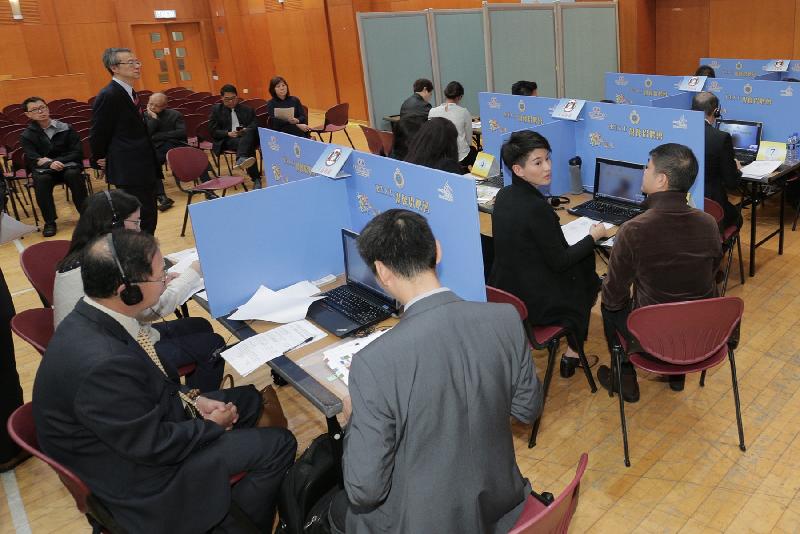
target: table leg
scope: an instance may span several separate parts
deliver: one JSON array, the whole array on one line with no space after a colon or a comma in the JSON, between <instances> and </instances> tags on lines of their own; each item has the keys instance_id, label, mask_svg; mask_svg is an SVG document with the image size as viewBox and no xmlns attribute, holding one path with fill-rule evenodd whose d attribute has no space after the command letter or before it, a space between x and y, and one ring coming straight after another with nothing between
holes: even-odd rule
<instances>
[{"instance_id":1,"label":"table leg","mask_svg":"<svg viewBox=\"0 0 800 534\"><path fill-rule=\"evenodd\" d=\"M333 457L338 460L337 473L337 482L340 488L343 487L342 459L343 455L343 432L336 416L326 418L329 436L332 438L333 448Z\"/></svg>"},{"instance_id":2,"label":"table leg","mask_svg":"<svg viewBox=\"0 0 800 534\"><path fill-rule=\"evenodd\" d=\"M760 189L756 183L752 181L751 186L751 228L750 235L749 276L754 278L755 272L756 237L757 213L757 194Z\"/></svg>"},{"instance_id":3,"label":"table leg","mask_svg":"<svg viewBox=\"0 0 800 534\"><path fill-rule=\"evenodd\" d=\"M778 254L781 255L783 254L784 239L784 231L785 223L784 225L785 205L785 194L786 186L785 181L781 188L780 199L779 239L779 245Z\"/></svg>"}]
</instances>

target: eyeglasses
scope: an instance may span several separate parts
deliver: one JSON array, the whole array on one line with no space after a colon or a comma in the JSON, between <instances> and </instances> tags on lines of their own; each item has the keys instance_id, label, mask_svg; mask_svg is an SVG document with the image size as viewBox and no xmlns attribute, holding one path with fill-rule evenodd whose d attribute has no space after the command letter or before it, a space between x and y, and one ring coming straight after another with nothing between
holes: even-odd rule
<instances>
[{"instance_id":1,"label":"eyeglasses","mask_svg":"<svg viewBox=\"0 0 800 534\"><path fill-rule=\"evenodd\" d=\"M127 222L133 224L138 228L142 227L141 226L141 219L125 219L124 222Z\"/></svg>"},{"instance_id":2,"label":"eyeglasses","mask_svg":"<svg viewBox=\"0 0 800 534\"><path fill-rule=\"evenodd\" d=\"M237 96L233 96L229 97L224 97L221 99L225 102L230 102L235 100L239 97Z\"/></svg>"},{"instance_id":3,"label":"eyeglasses","mask_svg":"<svg viewBox=\"0 0 800 534\"><path fill-rule=\"evenodd\" d=\"M115 65L120 65L137 66L137 67L142 65L141 61L134 59L122 62L116 62Z\"/></svg>"},{"instance_id":4,"label":"eyeglasses","mask_svg":"<svg viewBox=\"0 0 800 534\"><path fill-rule=\"evenodd\" d=\"M141 284L142 283L161 283L162 285L166 285L167 280L168 276L166 272L167 271L165 271L162 277L158 279L154 280L145 280L137 282L137 283Z\"/></svg>"},{"instance_id":5,"label":"eyeglasses","mask_svg":"<svg viewBox=\"0 0 800 534\"><path fill-rule=\"evenodd\" d=\"M49 109L47 105L43 105L26 111L28 112L26 113L42 113Z\"/></svg>"}]
</instances>

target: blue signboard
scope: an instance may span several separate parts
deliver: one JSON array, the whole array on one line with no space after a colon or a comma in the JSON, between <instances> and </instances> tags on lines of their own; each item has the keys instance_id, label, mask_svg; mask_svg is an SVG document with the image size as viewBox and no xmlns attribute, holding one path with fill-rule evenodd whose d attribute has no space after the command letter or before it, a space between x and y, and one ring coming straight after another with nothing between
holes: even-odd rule
<instances>
[{"instance_id":1,"label":"blue signboard","mask_svg":"<svg viewBox=\"0 0 800 534\"><path fill-rule=\"evenodd\" d=\"M306 178L314 175L312 167L327 146L316 141L263 128L259 128L260 144L267 186L279 185Z\"/></svg>"},{"instance_id":2,"label":"blue signboard","mask_svg":"<svg viewBox=\"0 0 800 534\"><path fill-rule=\"evenodd\" d=\"M724 58L700 58L700 65L707 65L713 68L717 79L718 78L755 79L770 73L770 66L774 59L746 59ZM796 60L790 60L787 71L779 73L780 80L789 77L800 78L800 61ZM773 75L766 79L774 79Z\"/></svg>"},{"instance_id":3,"label":"blue signboard","mask_svg":"<svg viewBox=\"0 0 800 534\"><path fill-rule=\"evenodd\" d=\"M678 94L683 92L678 88L684 76L672 76L641 74L619 73L607 72L604 77L605 99L610 100L618 104L650 105L652 100Z\"/></svg>"}]
</instances>

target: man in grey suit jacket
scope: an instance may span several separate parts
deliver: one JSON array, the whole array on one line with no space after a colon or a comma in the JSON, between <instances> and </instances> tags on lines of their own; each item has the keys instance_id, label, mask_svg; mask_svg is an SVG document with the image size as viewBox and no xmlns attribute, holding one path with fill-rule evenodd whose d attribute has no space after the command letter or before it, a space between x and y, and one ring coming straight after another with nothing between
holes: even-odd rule
<instances>
[{"instance_id":1,"label":"man in grey suit jacket","mask_svg":"<svg viewBox=\"0 0 800 534\"><path fill-rule=\"evenodd\" d=\"M346 532L447 532L472 533L507 532L520 514L530 487L516 464L509 415L530 424L541 412L542 396L523 328L515 308L508 305L465 302L440 284L434 269L442 254L425 218L408 210L390 210L375 217L364 229L358 241L360 254L372 268L382 286L406 307L399 324L360 352L353 361L348 379L353 411L344 441L344 484L349 504L339 497L330 510L334 528L341 529L346 508Z\"/></svg>"}]
</instances>

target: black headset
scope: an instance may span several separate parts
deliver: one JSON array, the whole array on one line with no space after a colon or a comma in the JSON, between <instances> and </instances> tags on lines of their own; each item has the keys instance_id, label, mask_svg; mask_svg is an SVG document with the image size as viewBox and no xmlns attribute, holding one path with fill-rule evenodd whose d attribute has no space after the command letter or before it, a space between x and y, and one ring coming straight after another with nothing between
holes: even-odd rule
<instances>
[{"instance_id":1,"label":"black headset","mask_svg":"<svg viewBox=\"0 0 800 534\"><path fill-rule=\"evenodd\" d=\"M107 190L102 190L109 204L112 216L111 225L111 229L122 228L125 222L120 219L115 209L110 192ZM112 252L113 250L113 242L112 244Z\"/></svg>"},{"instance_id":2,"label":"black headset","mask_svg":"<svg viewBox=\"0 0 800 534\"><path fill-rule=\"evenodd\" d=\"M121 277L124 288L119 294L121 301L128 306L133 306L141 303L143 299L143 295L140 287L132 283L128 278L122 266L115 249L113 233L109 233L107 236L108 247L117 266Z\"/></svg>"},{"instance_id":3,"label":"black headset","mask_svg":"<svg viewBox=\"0 0 800 534\"><path fill-rule=\"evenodd\" d=\"M548 201L551 206L558 209L561 205L570 203L570 198L563 196L556 195L548 197Z\"/></svg>"}]
</instances>

